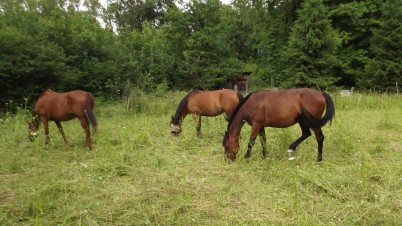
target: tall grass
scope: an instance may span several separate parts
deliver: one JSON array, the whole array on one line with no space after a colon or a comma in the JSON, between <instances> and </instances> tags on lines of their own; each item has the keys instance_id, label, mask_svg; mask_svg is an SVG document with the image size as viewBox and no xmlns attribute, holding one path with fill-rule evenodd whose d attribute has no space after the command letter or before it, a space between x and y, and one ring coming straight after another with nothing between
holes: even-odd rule
<instances>
[{"instance_id":1,"label":"tall grass","mask_svg":"<svg viewBox=\"0 0 402 226\"><path fill-rule=\"evenodd\" d=\"M295 161L288 161L286 152L288 145L301 134L297 126L285 129L267 128L268 158L261 159L261 144L257 141L250 160L243 160L251 127L245 125L242 131L240 157L233 163L229 164L223 161L222 136L226 127L225 117L202 118L203 139L196 138L195 123L189 115L183 122L183 133L177 138L171 136L169 130L170 118L185 92L176 92L161 97L142 94L135 99L132 111L126 113L123 102L109 103L98 101L96 111L100 128L98 134L94 136L94 147L92 151L83 148L84 134L77 119L63 124L69 145L65 145L54 123L50 127L51 143L46 146L42 126L37 140L31 143L27 138L26 123L30 113L22 109L2 117L0 123L0 217L0 225L234 225L400 225L402 190L401 140L402 128L402 103L401 96L356 94L350 97L333 96L336 107L336 118L331 127L324 127L325 140L322 162L316 162L316 141L312 136L298 147Z\"/></svg>"}]
</instances>

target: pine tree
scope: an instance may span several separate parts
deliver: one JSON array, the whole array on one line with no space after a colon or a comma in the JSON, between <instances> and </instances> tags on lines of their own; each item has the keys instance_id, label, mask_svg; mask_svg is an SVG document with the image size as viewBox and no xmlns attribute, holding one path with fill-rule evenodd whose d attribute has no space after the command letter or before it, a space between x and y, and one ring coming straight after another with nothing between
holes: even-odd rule
<instances>
[{"instance_id":1,"label":"pine tree","mask_svg":"<svg viewBox=\"0 0 402 226\"><path fill-rule=\"evenodd\" d=\"M396 82L400 85L402 82L402 28L402 6L400 0L389 0L384 3L382 10L382 16L378 28L373 29L373 36L370 41L371 41L370 52L372 53L372 57L365 69L366 78L361 78L362 85L379 90L385 90L394 91L396 88Z\"/></svg>"},{"instance_id":2,"label":"pine tree","mask_svg":"<svg viewBox=\"0 0 402 226\"><path fill-rule=\"evenodd\" d=\"M339 40L336 33L333 29L329 18L328 9L321 0L307 0L298 11L298 18L292 28L287 49L283 52L284 64L285 69L282 86L289 87L297 86L298 87L304 86L311 87L327 87L333 84L338 79L333 70L337 63L335 56L336 49L339 45Z\"/></svg>"}]
</instances>

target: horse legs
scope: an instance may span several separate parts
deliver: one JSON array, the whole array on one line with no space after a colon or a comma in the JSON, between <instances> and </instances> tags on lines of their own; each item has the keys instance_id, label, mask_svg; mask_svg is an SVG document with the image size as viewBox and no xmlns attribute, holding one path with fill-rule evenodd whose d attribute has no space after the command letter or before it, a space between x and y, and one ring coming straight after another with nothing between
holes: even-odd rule
<instances>
[{"instance_id":1,"label":"horse legs","mask_svg":"<svg viewBox=\"0 0 402 226\"><path fill-rule=\"evenodd\" d=\"M45 117L40 117L41 120L44 125L45 134L46 138L45 144L49 144L50 142L49 132L48 119Z\"/></svg>"},{"instance_id":2,"label":"horse legs","mask_svg":"<svg viewBox=\"0 0 402 226\"><path fill-rule=\"evenodd\" d=\"M324 139L324 136L322 132L321 128L313 128L314 134L315 134L318 145L318 152L317 161L322 161L322 151Z\"/></svg>"},{"instance_id":3,"label":"horse legs","mask_svg":"<svg viewBox=\"0 0 402 226\"><path fill-rule=\"evenodd\" d=\"M260 132L259 134L261 143L263 148L262 153L262 157L265 158L267 157L266 142L265 128L263 127Z\"/></svg>"},{"instance_id":4,"label":"horse legs","mask_svg":"<svg viewBox=\"0 0 402 226\"><path fill-rule=\"evenodd\" d=\"M86 134L86 140L85 147L88 147L91 151L92 147L90 133L90 127L88 118L84 115L85 116L79 117L79 118L81 125L84 130Z\"/></svg>"},{"instance_id":5,"label":"horse legs","mask_svg":"<svg viewBox=\"0 0 402 226\"><path fill-rule=\"evenodd\" d=\"M251 134L249 139L248 148L245 157L246 159L250 158L251 154L251 150L255 142L255 140L258 134L260 133L261 136L261 130L265 129L264 128L260 126L254 126L253 124ZM264 138L265 136L265 130L264 133Z\"/></svg>"},{"instance_id":6,"label":"horse legs","mask_svg":"<svg viewBox=\"0 0 402 226\"><path fill-rule=\"evenodd\" d=\"M195 116L196 120L196 125L197 137L201 138L202 137L201 130L201 116L199 115L197 115Z\"/></svg>"},{"instance_id":7,"label":"horse legs","mask_svg":"<svg viewBox=\"0 0 402 226\"><path fill-rule=\"evenodd\" d=\"M309 128L305 126L301 123L299 123L300 126L302 131L302 135L295 141L289 146L288 153L290 155L294 154L293 153L296 149L299 144L310 136L311 136L311 132Z\"/></svg>"},{"instance_id":8,"label":"horse legs","mask_svg":"<svg viewBox=\"0 0 402 226\"><path fill-rule=\"evenodd\" d=\"M57 121L55 121L56 124L60 132L61 133L66 144L68 143L64 133L64 131L62 127L61 122Z\"/></svg>"}]
</instances>

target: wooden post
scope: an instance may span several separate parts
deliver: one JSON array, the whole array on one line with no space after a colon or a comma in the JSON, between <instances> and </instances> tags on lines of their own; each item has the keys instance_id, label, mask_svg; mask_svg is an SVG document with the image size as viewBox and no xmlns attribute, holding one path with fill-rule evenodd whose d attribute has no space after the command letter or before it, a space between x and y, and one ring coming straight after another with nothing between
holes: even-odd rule
<instances>
[{"instance_id":1,"label":"wooden post","mask_svg":"<svg viewBox=\"0 0 402 226\"><path fill-rule=\"evenodd\" d=\"M126 84L123 92L125 93L123 93L125 100L125 111L128 112L130 108L131 92L131 82L129 78L126 80Z\"/></svg>"}]
</instances>

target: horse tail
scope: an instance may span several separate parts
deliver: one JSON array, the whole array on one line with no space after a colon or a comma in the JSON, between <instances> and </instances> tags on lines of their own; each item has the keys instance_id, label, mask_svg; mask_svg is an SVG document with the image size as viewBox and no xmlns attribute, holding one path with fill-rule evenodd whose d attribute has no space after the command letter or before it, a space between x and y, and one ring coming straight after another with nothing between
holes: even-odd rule
<instances>
[{"instance_id":1,"label":"horse tail","mask_svg":"<svg viewBox=\"0 0 402 226\"><path fill-rule=\"evenodd\" d=\"M326 112L324 116L323 116L321 120L323 121L324 125L329 121L330 125L332 124L332 121L335 116L335 109L333 101L329 94L325 93L322 93L323 97L324 96L326 103Z\"/></svg>"},{"instance_id":2,"label":"horse tail","mask_svg":"<svg viewBox=\"0 0 402 226\"><path fill-rule=\"evenodd\" d=\"M85 108L88 119L92 125L95 133L97 132L98 124L97 125L97 120L93 111L94 107L94 99L91 93L89 93L88 92L86 101L85 106Z\"/></svg>"},{"instance_id":3,"label":"horse tail","mask_svg":"<svg viewBox=\"0 0 402 226\"><path fill-rule=\"evenodd\" d=\"M331 126L332 121L335 116L335 109L334 104L330 95L326 93L322 93L325 99L326 106L326 110L324 116L320 119L318 119L311 115L309 112L302 108L302 113L301 117L304 124L310 128L319 128L323 127L329 120Z\"/></svg>"},{"instance_id":4,"label":"horse tail","mask_svg":"<svg viewBox=\"0 0 402 226\"><path fill-rule=\"evenodd\" d=\"M237 92L237 96L239 100L239 104L244 98L244 96L239 92Z\"/></svg>"}]
</instances>

